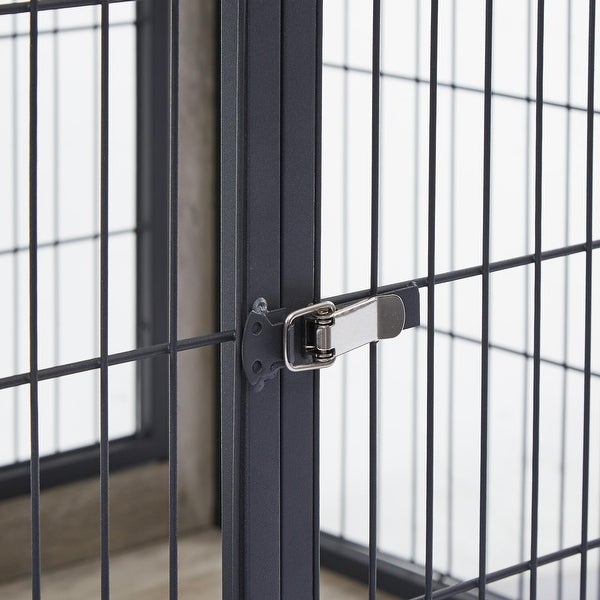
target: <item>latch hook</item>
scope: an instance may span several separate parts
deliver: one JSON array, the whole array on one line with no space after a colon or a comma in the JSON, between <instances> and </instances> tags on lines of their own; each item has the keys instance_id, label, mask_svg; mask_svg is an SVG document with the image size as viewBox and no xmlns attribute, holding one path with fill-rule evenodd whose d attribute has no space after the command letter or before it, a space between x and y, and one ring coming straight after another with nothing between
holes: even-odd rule
<instances>
[{"instance_id":1,"label":"latch hook","mask_svg":"<svg viewBox=\"0 0 600 600\"><path fill-rule=\"evenodd\" d=\"M366 299L337 309L332 302L326 301L291 312L285 319L283 330L283 354L285 366L291 371L302 371L323 368L332 365L337 357L350 351L372 342L395 337L402 331L406 318L404 303L400 297L394 294L387 294ZM297 363L291 358L290 333L295 321L303 317L305 322L303 353L313 357L312 362Z\"/></svg>"}]
</instances>

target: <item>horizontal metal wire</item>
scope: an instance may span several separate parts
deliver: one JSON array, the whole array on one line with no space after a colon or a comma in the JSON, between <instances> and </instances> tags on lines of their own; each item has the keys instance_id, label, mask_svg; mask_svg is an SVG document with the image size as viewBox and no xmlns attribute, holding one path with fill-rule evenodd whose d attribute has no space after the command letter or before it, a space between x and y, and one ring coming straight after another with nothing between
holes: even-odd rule
<instances>
[{"instance_id":1,"label":"horizontal metal wire","mask_svg":"<svg viewBox=\"0 0 600 600\"><path fill-rule=\"evenodd\" d=\"M589 542L584 546L579 544L538 557L536 562L537 568L564 560L565 559L585 551L600 548L600 537ZM458 594L470 591L476 589L479 585L479 578L474 578L434 592L431 597L437 600L441 600L453 598ZM531 566L531 561L524 561L499 570L488 573L485 579L487 584L497 582L525 572L529 570ZM425 596L421 596L413 600L424 600Z\"/></svg>"},{"instance_id":2,"label":"horizontal metal wire","mask_svg":"<svg viewBox=\"0 0 600 600\"><path fill-rule=\"evenodd\" d=\"M434 330L436 334L445 335L449 337L474 344L481 345L481 340L474 337L458 333L454 331L436 328ZM493 349L508 353L532 360L534 356L526 351L499 344L491 343L488 346ZM562 361L552 359L545 357L541 357L540 362L575 372L584 373L585 371L583 367L579 367ZM590 376L600 378L600 372L592 371ZM426 329L426 325L420 325L420 329Z\"/></svg>"},{"instance_id":3,"label":"horizontal metal wire","mask_svg":"<svg viewBox=\"0 0 600 600\"><path fill-rule=\"evenodd\" d=\"M90 6L99 6L103 0L47 0L38 2L36 11L39 12L47 10L53 10L69 8L74 8ZM28 13L32 4L29 2L17 2L12 4L0 5L0 16L5 15ZM108 0L109 4L113 4L125 2L131 2L135 0Z\"/></svg>"},{"instance_id":4,"label":"horizontal metal wire","mask_svg":"<svg viewBox=\"0 0 600 600\"><path fill-rule=\"evenodd\" d=\"M94 234L70 237L46 242L37 243L37 249L63 246L88 241L94 241L99 239L100 235L98 232ZM15 254L21 252L25 252L29 251L29 245L19 246L9 248L0 249L0 256ZM129 234L139 234L139 228L128 228L126 229L120 229L109 232L109 237L117 237Z\"/></svg>"},{"instance_id":5,"label":"horizontal metal wire","mask_svg":"<svg viewBox=\"0 0 600 600\"><path fill-rule=\"evenodd\" d=\"M53 35L66 33L70 33L86 31L94 31L100 29L100 25L92 23L88 25L79 25L55 27L38 31L38 36ZM2 34L0 36L0 40L23 38L29 38L29 31L21 31ZM110 29L128 26L136 26L140 22L137 20L130 20L128 21L118 21L110 23Z\"/></svg>"},{"instance_id":6,"label":"horizontal metal wire","mask_svg":"<svg viewBox=\"0 0 600 600\"><path fill-rule=\"evenodd\" d=\"M494 262L490 264L490 271L495 272L535 263L535 253ZM581 243L549 250L545 251L541 253L541 261L550 260L569 256L580 253L584 253L586 249L585 243ZM481 266L452 271L436 275L435 284L459 280L481 274L482 269ZM427 283L426 278L414 280L418 287L424 287ZM592 242L592 249L600 249L600 240L596 240Z\"/></svg>"},{"instance_id":7,"label":"horizontal metal wire","mask_svg":"<svg viewBox=\"0 0 600 600\"><path fill-rule=\"evenodd\" d=\"M395 73L381 71L381 77L414 83L429 85L430 81L426 78L423 78ZM476 86L471 86L447 82L437 81L437 87L445 88L473 93L484 94L485 90ZM535 97L524 96L496 90L492 90L491 96L521 101L534 104L536 101ZM371 75L371 69L332 63L324 63L324 67L363 74ZM544 99L542 103L545 106L549 106L569 110L583 112L587 112L586 106L567 104ZM595 110L593 114L600 114L600 110Z\"/></svg>"},{"instance_id":8,"label":"horizontal metal wire","mask_svg":"<svg viewBox=\"0 0 600 600\"><path fill-rule=\"evenodd\" d=\"M483 271L482 264L471 267L435 274L434 283L439 284L448 283L482 275ZM490 263L490 272L498 272L535 263L535 254L528 254ZM549 250L541 253L541 260L546 261L586 252L586 243L581 243ZM390 293L413 284L422 289L428 285L428 277L422 277L380 286L377 291L378 294ZM325 298L335 303L351 302L369 296L369 290L365 289L357 291ZM600 239L592 241L592 250L600 249Z\"/></svg>"},{"instance_id":9,"label":"horizontal metal wire","mask_svg":"<svg viewBox=\"0 0 600 600\"><path fill-rule=\"evenodd\" d=\"M108 355L108 365L110 366L137 361L171 353L171 347L169 343L165 342L159 344ZM38 380L43 381L93 370L100 368L100 357L88 359L42 369L38 371ZM201 336L178 340L175 348L175 352L185 351L232 341L236 340L236 335L234 329L222 332L214 333ZM31 375L29 372L6 377L0 379L0 390L30 383Z\"/></svg>"}]
</instances>

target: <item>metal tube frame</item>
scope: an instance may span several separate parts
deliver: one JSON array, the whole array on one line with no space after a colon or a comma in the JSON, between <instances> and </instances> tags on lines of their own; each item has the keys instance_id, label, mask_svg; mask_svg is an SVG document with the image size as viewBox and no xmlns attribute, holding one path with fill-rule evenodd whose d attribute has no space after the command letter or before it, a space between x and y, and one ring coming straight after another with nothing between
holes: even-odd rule
<instances>
[{"instance_id":1,"label":"metal tube frame","mask_svg":"<svg viewBox=\"0 0 600 600\"><path fill-rule=\"evenodd\" d=\"M241 0L222 3L221 76L221 258L222 328L239 331L256 297L265 297L270 307L301 307L313 301L316 295L318 196L320 91L319 4L316 0L306 2ZM317 386L315 373L282 373L257 393L248 388L241 368L239 338L235 345L221 345L222 434L223 598L300 599L318 596L319 529L318 524Z\"/></svg>"}]
</instances>

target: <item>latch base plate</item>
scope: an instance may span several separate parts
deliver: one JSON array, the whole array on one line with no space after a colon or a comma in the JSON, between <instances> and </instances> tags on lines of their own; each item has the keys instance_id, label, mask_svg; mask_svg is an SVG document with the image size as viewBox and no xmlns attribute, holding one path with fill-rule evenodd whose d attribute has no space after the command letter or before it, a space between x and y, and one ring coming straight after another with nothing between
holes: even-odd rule
<instances>
[{"instance_id":1,"label":"latch base plate","mask_svg":"<svg viewBox=\"0 0 600 600\"><path fill-rule=\"evenodd\" d=\"M257 391L261 391L266 382L276 377L280 369L285 368L291 371L301 371L324 368L332 365L337 356L373 341L394 337L404 328L414 327L419 324L419 290L414 284L390 293L344 304L338 307L328 300L293 311L284 308L269 310L265 298L259 298L255 301L246 321L242 343L242 364L249 383Z\"/></svg>"}]
</instances>

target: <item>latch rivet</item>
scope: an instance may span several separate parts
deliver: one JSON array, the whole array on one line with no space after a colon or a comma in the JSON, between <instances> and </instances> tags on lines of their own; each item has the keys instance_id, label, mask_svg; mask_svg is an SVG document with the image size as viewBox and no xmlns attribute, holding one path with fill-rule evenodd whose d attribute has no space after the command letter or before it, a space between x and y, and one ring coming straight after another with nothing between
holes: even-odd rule
<instances>
[{"instance_id":1,"label":"latch rivet","mask_svg":"<svg viewBox=\"0 0 600 600\"><path fill-rule=\"evenodd\" d=\"M254 301L252 310L257 313L266 313L268 309L268 307L266 299L262 297L259 297Z\"/></svg>"}]
</instances>

